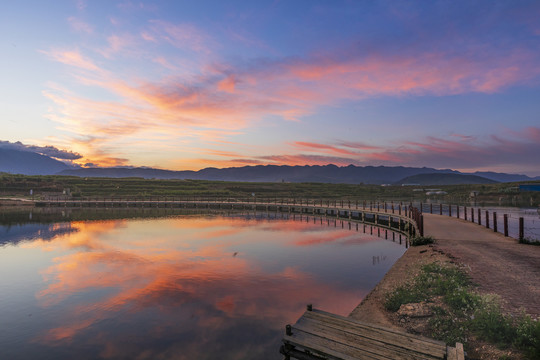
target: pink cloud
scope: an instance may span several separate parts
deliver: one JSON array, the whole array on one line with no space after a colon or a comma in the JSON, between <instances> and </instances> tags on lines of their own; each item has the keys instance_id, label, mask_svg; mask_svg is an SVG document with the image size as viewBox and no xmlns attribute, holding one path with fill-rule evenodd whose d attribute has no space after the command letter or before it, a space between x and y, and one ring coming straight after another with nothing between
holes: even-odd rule
<instances>
[{"instance_id":1,"label":"pink cloud","mask_svg":"<svg viewBox=\"0 0 540 360\"><path fill-rule=\"evenodd\" d=\"M85 22L78 18L72 16L68 18L68 22L72 29L78 32L83 32L88 34L92 34L94 32L94 28L89 24Z\"/></svg>"},{"instance_id":2,"label":"pink cloud","mask_svg":"<svg viewBox=\"0 0 540 360\"><path fill-rule=\"evenodd\" d=\"M151 31L146 33L148 37L164 40L174 47L184 50L190 50L199 53L211 53L209 44L213 42L210 37L197 27L193 25L185 23L183 24L174 24L166 21L158 20L151 20Z\"/></svg>"},{"instance_id":3,"label":"pink cloud","mask_svg":"<svg viewBox=\"0 0 540 360\"><path fill-rule=\"evenodd\" d=\"M346 147L358 150L374 150L381 149L381 147L377 146L369 145L364 143L356 142L349 142L345 141L338 144L341 146Z\"/></svg>"},{"instance_id":4,"label":"pink cloud","mask_svg":"<svg viewBox=\"0 0 540 360\"><path fill-rule=\"evenodd\" d=\"M274 155L260 156L256 158L263 161L267 164L284 165L325 165L332 164L340 166L346 166L352 164L358 164L358 161L350 158L342 157L338 157L317 155L295 154L289 154L285 155Z\"/></svg>"},{"instance_id":5,"label":"pink cloud","mask_svg":"<svg viewBox=\"0 0 540 360\"><path fill-rule=\"evenodd\" d=\"M93 63L90 59L86 58L77 50L66 51L56 50L51 51L42 51L54 60L67 65L76 67L81 69L90 70L94 71L99 70L98 66Z\"/></svg>"},{"instance_id":6,"label":"pink cloud","mask_svg":"<svg viewBox=\"0 0 540 360\"><path fill-rule=\"evenodd\" d=\"M98 62L75 50L64 51L52 50L45 53L53 60L73 67L74 77L79 83L113 95L109 100L87 97L63 91L46 91L45 95L55 104L48 117L59 124L60 130L69 131L75 140L92 133L106 149L113 149L113 144L143 138L177 140L191 140L200 135L202 141L220 141L227 144L231 137L271 117L297 121L303 120L322 106L339 106L342 102L363 100L370 97L395 96L452 95L474 92L493 93L517 84L527 84L540 75L540 63L534 51L516 46L508 50L506 56L487 56L497 51L485 46L483 56L467 50L456 53L416 48L412 51L392 54L375 49L367 55L345 45L334 51L323 50L302 56L227 62L215 54L222 48L213 37L192 24L176 24L160 20L151 20L147 27L132 34L114 34L105 39L106 45L93 52L106 56ZM254 156L231 156L231 162L256 163L267 161L271 163L306 161L311 164L335 163L340 164L363 164L371 162L398 163L402 161L414 162L418 159L434 162L436 157L445 156L448 163L455 163L466 150L484 154L496 140L486 140L485 146L476 145L454 136L455 140L431 139L403 143L391 148L344 141L331 144L297 141L292 145L306 154L282 154ZM116 67L112 55L127 52L136 53L141 62L140 66L160 64L160 74L169 71L173 75L154 78L133 77L133 73L145 73L140 68L112 71ZM153 52L158 47L170 47L161 54L190 53L179 61L165 55L158 56ZM83 23L71 17L72 27L85 31ZM126 155L110 153L111 158L125 159ZM236 40L250 43L250 39L240 37ZM154 144L158 149L161 144L157 139ZM133 3L124 11L133 10ZM520 144L512 142L512 146L519 148Z\"/></svg>"},{"instance_id":7,"label":"pink cloud","mask_svg":"<svg viewBox=\"0 0 540 360\"><path fill-rule=\"evenodd\" d=\"M296 141L292 145L299 148L307 150L311 150L319 152L324 152L337 154L344 155L349 155L354 156L358 154L335 146L325 144L309 142Z\"/></svg>"},{"instance_id":8,"label":"pink cloud","mask_svg":"<svg viewBox=\"0 0 540 360\"><path fill-rule=\"evenodd\" d=\"M321 165L334 164L340 166L346 166L350 164L361 166L374 165L399 166L427 166L437 168L452 168L457 170L472 171L500 168L523 169L537 173L540 166L540 159L537 155L540 151L540 128L530 126L526 131L510 133L506 138L496 135L490 135L480 138L463 135L458 136L450 135L450 139L434 137L427 137L417 142L405 142L385 147L379 147L361 146L364 151L350 154L350 156L331 156L315 154L296 154L292 153L254 156L243 159L220 160L215 163L211 159L201 160L206 164L217 164L222 167L233 166L241 164L249 165L252 159L254 164L295 165ZM298 142L306 149L321 149L320 153L332 152L336 145Z\"/></svg>"},{"instance_id":9,"label":"pink cloud","mask_svg":"<svg viewBox=\"0 0 540 360\"><path fill-rule=\"evenodd\" d=\"M236 81L234 77L235 76L229 76L224 79L218 82L217 86L218 90L230 93L234 93L235 89Z\"/></svg>"}]
</instances>

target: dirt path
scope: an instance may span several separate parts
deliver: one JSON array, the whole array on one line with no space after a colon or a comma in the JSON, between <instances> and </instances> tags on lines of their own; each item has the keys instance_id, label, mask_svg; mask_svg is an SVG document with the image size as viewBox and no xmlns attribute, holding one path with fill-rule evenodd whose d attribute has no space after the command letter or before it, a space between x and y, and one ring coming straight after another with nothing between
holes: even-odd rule
<instances>
[{"instance_id":1,"label":"dirt path","mask_svg":"<svg viewBox=\"0 0 540 360\"><path fill-rule=\"evenodd\" d=\"M540 318L540 246L525 245L517 243L515 239L505 237L482 226L462 220L438 215L424 214L424 226L425 234L432 236L438 241L436 247L470 269L470 274L473 280L478 286L479 291L485 293L494 293L500 295L503 301L505 309L513 314L519 314L521 307L533 317Z\"/></svg>"},{"instance_id":2,"label":"dirt path","mask_svg":"<svg viewBox=\"0 0 540 360\"><path fill-rule=\"evenodd\" d=\"M456 263L461 267L467 269L472 279L478 286L478 290L483 293L497 294L502 298L505 310L513 314L519 314L522 308L531 316L540 318L540 246L536 246L519 244L515 239L507 238L484 227L463 220L437 215L424 214L424 234L432 236L437 240L435 245L412 247L397 261L383 279L362 301L349 316L355 319L392 328L421 334L429 337L430 333L424 333L413 327L408 323L402 323L398 316L385 310L383 306L388 293L397 287L411 281L419 272L423 265L434 262L445 263ZM469 346L469 355L476 359L499 359L503 357L521 359L522 355L514 353L510 350L501 350L492 345L470 339Z\"/></svg>"}]
</instances>

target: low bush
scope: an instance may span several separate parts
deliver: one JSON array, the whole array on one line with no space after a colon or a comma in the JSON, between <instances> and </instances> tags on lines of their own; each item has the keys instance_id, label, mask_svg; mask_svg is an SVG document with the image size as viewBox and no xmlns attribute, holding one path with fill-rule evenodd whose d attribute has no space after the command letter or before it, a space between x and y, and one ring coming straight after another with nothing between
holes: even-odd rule
<instances>
[{"instance_id":1,"label":"low bush","mask_svg":"<svg viewBox=\"0 0 540 360\"><path fill-rule=\"evenodd\" d=\"M410 243L411 246L418 246L430 244L433 244L435 240L434 239L433 237L429 236L419 236L411 238Z\"/></svg>"}]
</instances>

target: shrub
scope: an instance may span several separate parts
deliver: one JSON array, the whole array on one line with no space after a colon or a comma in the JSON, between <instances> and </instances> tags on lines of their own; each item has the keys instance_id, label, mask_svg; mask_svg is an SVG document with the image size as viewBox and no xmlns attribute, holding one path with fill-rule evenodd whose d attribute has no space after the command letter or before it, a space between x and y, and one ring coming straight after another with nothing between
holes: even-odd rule
<instances>
[{"instance_id":1,"label":"shrub","mask_svg":"<svg viewBox=\"0 0 540 360\"><path fill-rule=\"evenodd\" d=\"M410 240L410 245L413 246L418 246L430 244L434 243L434 238L430 236L419 236L415 237Z\"/></svg>"},{"instance_id":2,"label":"shrub","mask_svg":"<svg viewBox=\"0 0 540 360\"><path fill-rule=\"evenodd\" d=\"M525 350L529 358L534 359L540 359L540 321L534 320L529 316L523 313L517 321L516 330L517 337L514 343L517 347Z\"/></svg>"},{"instance_id":3,"label":"shrub","mask_svg":"<svg viewBox=\"0 0 540 360\"><path fill-rule=\"evenodd\" d=\"M470 322L470 326L471 330L484 339L502 347L510 345L516 337L516 331L513 327L510 319L502 313L500 304L498 298L495 296L484 296L473 318Z\"/></svg>"},{"instance_id":4,"label":"shrub","mask_svg":"<svg viewBox=\"0 0 540 360\"><path fill-rule=\"evenodd\" d=\"M415 287L411 286L402 286L395 289L387 298L384 305L386 309L390 311L395 312L399 309L401 305L411 303L415 303L423 301L427 299L427 295Z\"/></svg>"}]
</instances>

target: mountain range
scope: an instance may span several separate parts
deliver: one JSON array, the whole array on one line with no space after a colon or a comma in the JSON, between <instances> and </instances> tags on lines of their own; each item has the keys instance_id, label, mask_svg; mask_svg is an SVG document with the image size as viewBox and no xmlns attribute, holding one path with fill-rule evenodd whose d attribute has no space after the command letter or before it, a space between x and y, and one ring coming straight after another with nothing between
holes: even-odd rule
<instances>
[{"instance_id":1,"label":"mountain range","mask_svg":"<svg viewBox=\"0 0 540 360\"><path fill-rule=\"evenodd\" d=\"M488 172L463 173L449 169L442 169L395 166L356 166L352 165L340 167L333 165L294 166L280 165L264 165L224 168L207 168L196 171L177 171L157 169L145 167L77 168L47 156L27 151L0 148L0 172L14 173L29 175L61 175L85 177L134 177L164 179L183 179L259 182L317 182L330 183L401 184L406 183L411 184L430 185L485 183L540 180L540 177L532 178L525 175Z\"/></svg>"}]
</instances>

